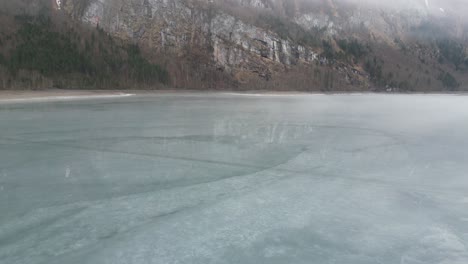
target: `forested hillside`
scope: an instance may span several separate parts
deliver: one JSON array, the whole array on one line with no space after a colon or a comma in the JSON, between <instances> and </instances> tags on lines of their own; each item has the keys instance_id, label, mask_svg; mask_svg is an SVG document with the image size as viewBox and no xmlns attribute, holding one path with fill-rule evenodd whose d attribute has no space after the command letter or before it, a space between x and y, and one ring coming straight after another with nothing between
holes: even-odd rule
<instances>
[{"instance_id":1,"label":"forested hillside","mask_svg":"<svg viewBox=\"0 0 468 264\"><path fill-rule=\"evenodd\" d=\"M7 14L1 14L2 24L10 26L1 28L0 37L1 50L0 57L0 89L36 89L53 88L88 89L154 88L164 87L169 81L169 75L166 69L162 66L152 62L142 54L138 44L115 39L99 27L90 27L73 21L64 16L55 15L46 10L33 14L27 13L11 15Z\"/></svg>"},{"instance_id":2,"label":"forested hillside","mask_svg":"<svg viewBox=\"0 0 468 264\"><path fill-rule=\"evenodd\" d=\"M437 7L447 2L435 1L431 7L418 0L397 1L396 7L371 1L339 0L335 1L301 0L290 1L280 0L176 0L172 1L152 0L20 0L15 2L0 0L1 8L0 47L0 89L35 89L52 87L82 89L90 88L111 89L151 88L204 89L335 91L382 91L411 92L468 90L468 24L456 11L461 8L458 0L450 0L451 6Z\"/></svg>"}]
</instances>

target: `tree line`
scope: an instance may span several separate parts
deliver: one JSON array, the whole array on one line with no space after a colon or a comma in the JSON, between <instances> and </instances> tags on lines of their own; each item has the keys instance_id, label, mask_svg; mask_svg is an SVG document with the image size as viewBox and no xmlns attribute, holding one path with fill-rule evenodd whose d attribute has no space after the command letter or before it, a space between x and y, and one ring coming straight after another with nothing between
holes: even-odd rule
<instances>
[{"instance_id":1,"label":"tree line","mask_svg":"<svg viewBox=\"0 0 468 264\"><path fill-rule=\"evenodd\" d=\"M163 67L146 59L138 45L116 41L101 29L93 29L87 33L76 26L60 26L48 15L41 14L37 15L17 15L14 19L18 27L15 35L8 40L10 46L14 47L4 56L0 56L0 64L8 70L10 81L17 81L19 71L37 72L49 79L56 80L56 84L65 88L67 84L67 78L81 79L83 88L94 87L107 88L102 85L107 84L116 88L127 86L159 86L169 83L169 74Z\"/></svg>"}]
</instances>

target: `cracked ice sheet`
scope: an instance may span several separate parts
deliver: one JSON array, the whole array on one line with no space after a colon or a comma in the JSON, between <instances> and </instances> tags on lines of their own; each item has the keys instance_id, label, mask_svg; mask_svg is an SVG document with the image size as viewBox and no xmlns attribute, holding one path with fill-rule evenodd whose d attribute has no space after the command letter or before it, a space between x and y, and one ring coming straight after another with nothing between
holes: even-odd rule
<instances>
[{"instance_id":1,"label":"cracked ice sheet","mask_svg":"<svg viewBox=\"0 0 468 264\"><path fill-rule=\"evenodd\" d=\"M0 107L0 263L411 263L467 263L468 220L467 140L468 98L463 96L301 95L271 96L244 96L213 94L186 94L106 100L6 105Z\"/></svg>"}]
</instances>

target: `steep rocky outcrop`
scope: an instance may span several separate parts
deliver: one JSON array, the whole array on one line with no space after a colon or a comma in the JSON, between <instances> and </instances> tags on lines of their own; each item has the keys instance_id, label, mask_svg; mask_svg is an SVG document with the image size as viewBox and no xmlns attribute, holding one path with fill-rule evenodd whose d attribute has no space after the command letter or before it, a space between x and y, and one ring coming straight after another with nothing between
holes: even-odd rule
<instances>
[{"instance_id":1,"label":"steep rocky outcrop","mask_svg":"<svg viewBox=\"0 0 468 264\"><path fill-rule=\"evenodd\" d=\"M466 88L468 63L467 57L468 28L463 20L456 16L456 0L449 7L441 1L432 1L430 6L419 0L396 0L388 4L375 1L332 0L145 0L54 0L55 13L63 13L88 26L102 29L113 37L131 43L138 44L149 59L167 67L170 75L170 86L181 88L210 88L312 90L450 90ZM446 76L457 80L448 82Z\"/></svg>"},{"instance_id":2,"label":"steep rocky outcrop","mask_svg":"<svg viewBox=\"0 0 468 264\"><path fill-rule=\"evenodd\" d=\"M414 37L419 29L434 20L447 23L458 23L454 21L447 21L446 16L439 11L426 7L424 1L403 1L394 4L399 7L387 6L359 5L351 1L293 1L271 0L175 0L171 1L159 0L88 0L86 8L82 9L79 19L94 26L98 25L115 36L140 43L152 51L182 57L195 53L201 53L211 61L211 67L228 74L238 86L267 88L269 80L275 89L288 88L279 86L289 86L282 81L289 74L291 78L304 78L304 71L309 72L310 81L302 80L306 86L314 85L313 89L337 89L337 85L344 89L367 89L373 87L385 87L407 89L417 86L411 78L402 79L395 74L382 72L373 77L365 67L366 60L347 60L325 53L321 40L329 41L334 53L342 51L336 42L340 39L358 39L362 45L372 46L376 51L370 56L385 57L388 49L401 49L402 42L409 47L415 43ZM450 28L448 34L462 41L466 39L466 31ZM63 1L63 8L73 14L79 1ZM305 35L316 40L308 41L292 36L289 31L291 27ZM407 56L411 52L420 59L421 55L417 49L411 49L400 56ZM443 89L444 84L439 80L433 80L434 89ZM390 71L396 64L390 61L390 66L383 66L377 71ZM333 75L335 87L324 87L330 85L329 75ZM438 73L451 72L450 67L442 67ZM394 75L385 81L381 75ZM291 89L308 89L311 87L295 87ZM421 67L413 65L409 64L408 68ZM434 72L434 69L424 69L424 71ZM433 43L429 43L422 48L430 47ZM431 56L423 60L431 60Z\"/></svg>"},{"instance_id":3,"label":"steep rocky outcrop","mask_svg":"<svg viewBox=\"0 0 468 264\"><path fill-rule=\"evenodd\" d=\"M90 25L101 28L119 38L137 42L144 46L151 52L170 54L179 60L195 53L204 55L212 63L211 67L217 71L226 72L233 80L229 82L236 87L254 88L268 88L271 84L276 89L288 89L288 83L282 80L280 76L289 75L295 75L304 77L304 68L314 68L316 75L322 75L322 71L328 71L315 66L323 64L326 60L320 60L321 47L313 47L304 43L300 43L271 29L259 26L232 14L218 2L208 1L192 1L176 0L172 1L156 0L96 0L87 2L87 6L79 14L75 10L84 3L77 1L63 1L60 8ZM273 10L275 3L267 1L234 1L230 4L239 6ZM355 76L351 70L347 76L343 74L343 81L351 78L361 85L365 84L365 79L360 76ZM307 80L303 80L305 87L296 87L292 89L312 89ZM319 86L322 80L317 80L315 85ZM349 86L354 84L348 81ZM309 69L311 73L315 72Z\"/></svg>"}]
</instances>

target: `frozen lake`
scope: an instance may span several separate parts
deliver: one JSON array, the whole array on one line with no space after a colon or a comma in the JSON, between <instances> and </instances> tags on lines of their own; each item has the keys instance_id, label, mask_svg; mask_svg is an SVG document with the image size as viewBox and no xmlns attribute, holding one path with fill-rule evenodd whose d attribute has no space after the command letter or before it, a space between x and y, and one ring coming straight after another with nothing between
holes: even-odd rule
<instances>
[{"instance_id":1,"label":"frozen lake","mask_svg":"<svg viewBox=\"0 0 468 264\"><path fill-rule=\"evenodd\" d=\"M189 263L348 264L468 264L468 96L442 95L240 95L203 94L168 94L59 102L0 104L0 263L49 264Z\"/></svg>"}]
</instances>

